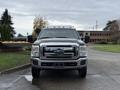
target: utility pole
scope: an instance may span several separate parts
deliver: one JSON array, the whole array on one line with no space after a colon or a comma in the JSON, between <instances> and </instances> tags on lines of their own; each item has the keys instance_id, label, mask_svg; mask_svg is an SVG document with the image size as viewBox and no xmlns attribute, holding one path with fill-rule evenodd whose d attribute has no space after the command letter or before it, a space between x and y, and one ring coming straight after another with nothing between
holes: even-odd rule
<instances>
[{"instance_id":1,"label":"utility pole","mask_svg":"<svg viewBox=\"0 0 120 90\"><path fill-rule=\"evenodd\" d=\"M92 27L93 29L94 32L94 26Z\"/></svg>"},{"instance_id":2,"label":"utility pole","mask_svg":"<svg viewBox=\"0 0 120 90\"><path fill-rule=\"evenodd\" d=\"M96 19L96 26L95 24L96 30L97 32L98 26L98 21Z\"/></svg>"},{"instance_id":3,"label":"utility pole","mask_svg":"<svg viewBox=\"0 0 120 90\"><path fill-rule=\"evenodd\" d=\"M26 42L28 42L28 35L29 35L27 31Z\"/></svg>"}]
</instances>

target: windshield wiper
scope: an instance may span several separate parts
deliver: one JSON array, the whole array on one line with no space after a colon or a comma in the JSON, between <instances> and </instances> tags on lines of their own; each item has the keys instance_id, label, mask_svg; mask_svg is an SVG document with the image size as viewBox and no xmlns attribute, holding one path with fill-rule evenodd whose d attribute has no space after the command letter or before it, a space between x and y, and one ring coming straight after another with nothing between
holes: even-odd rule
<instances>
[{"instance_id":1,"label":"windshield wiper","mask_svg":"<svg viewBox=\"0 0 120 90\"><path fill-rule=\"evenodd\" d=\"M37 38L40 39L51 38L70 38L68 37L40 37L42 38Z\"/></svg>"},{"instance_id":2,"label":"windshield wiper","mask_svg":"<svg viewBox=\"0 0 120 90\"><path fill-rule=\"evenodd\" d=\"M40 38L39 39L51 38L54 38L52 37L42 37Z\"/></svg>"},{"instance_id":3,"label":"windshield wiper","mask_svg":"<svg viewBox=\"0 0 120 90\"><path fill-rule=\"evenodd\" d=\"M57 38L70 38L68 37L54 37Z\"/></svg>"}]
</instances>

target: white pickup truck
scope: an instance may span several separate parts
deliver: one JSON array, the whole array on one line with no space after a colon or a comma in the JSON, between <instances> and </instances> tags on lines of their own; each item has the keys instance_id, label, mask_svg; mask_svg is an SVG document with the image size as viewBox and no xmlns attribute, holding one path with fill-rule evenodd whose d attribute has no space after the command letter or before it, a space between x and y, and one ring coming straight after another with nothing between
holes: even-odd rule
<instances>
[{"instance_id":1,"label":"white pickup truck","mask_svg":"<svg viewBox=\"0 0 120 90\"><path fill-rule=\"evenodd\" d=\"M67 69L74 70L78 70L81 78L85 78L87 73L87 59L88 61L87 54L87 49L85 44L81 39L78 33L74 28L54 27L55 28L44 28L40 33L37 39L33 44L32 46L31 57L32 69L32 74L33 78L38 78L40 75L40 71L43 70L49 70L47 69L54 70L54 69L61 70Z\"/></svg>"}]
</instances>

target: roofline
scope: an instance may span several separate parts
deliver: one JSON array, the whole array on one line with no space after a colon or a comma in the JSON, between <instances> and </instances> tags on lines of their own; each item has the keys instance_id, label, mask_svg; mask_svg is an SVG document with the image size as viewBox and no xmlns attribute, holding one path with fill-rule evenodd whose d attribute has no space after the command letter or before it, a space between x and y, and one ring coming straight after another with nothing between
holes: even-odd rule
<instances>
[{"instance_id":1,"label":"roofline","mask_svg":"<svg viewBox=\"0 0 120 90\"><path fill-rule=\"evenodd\" d=\"M96 31L98 30L94 31L90 30L92 31L88 30L78 30L76 31L87 32L109 32L107 31Z\"/></svg>"}]
</instances>

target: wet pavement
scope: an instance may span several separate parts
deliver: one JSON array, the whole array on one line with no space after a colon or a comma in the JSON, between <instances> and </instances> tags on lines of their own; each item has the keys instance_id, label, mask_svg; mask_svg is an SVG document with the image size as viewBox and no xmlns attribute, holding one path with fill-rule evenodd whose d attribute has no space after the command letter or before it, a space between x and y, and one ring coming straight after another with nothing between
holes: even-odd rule
<instances>
[{"instance_id":1,"label":"wet pavement","mask_svg":"<svg viewBox=\"0 0 120 90\"><path fill-rule=\"evenodd\" d=\"M31 75L30 68L20 71L10 74L8 74L0 76L0 90L120 90L120 54L116 53L110 53L97 51L89 49L88 48L89 53L88 70L88 74L86 78L87 79L82 79L78 76L78 72L77 70L67 71L46 71L42 71L39 79L33 79Z\"/></svg>"}]
</instances>

